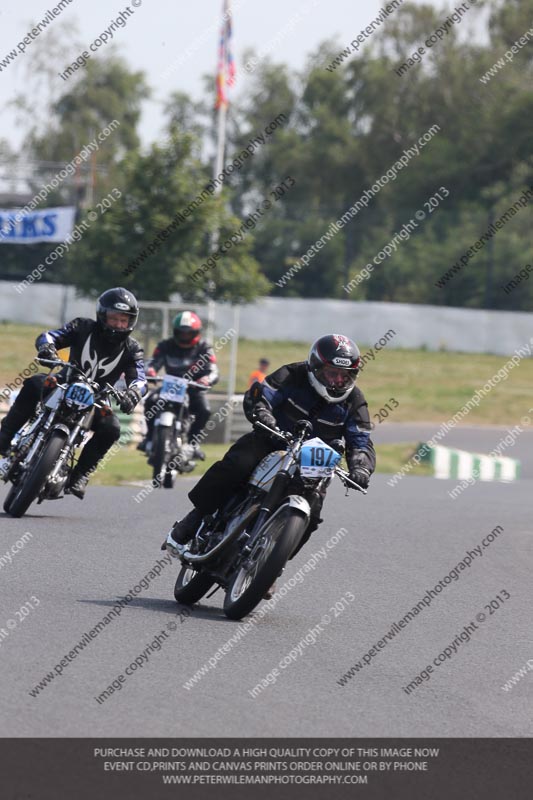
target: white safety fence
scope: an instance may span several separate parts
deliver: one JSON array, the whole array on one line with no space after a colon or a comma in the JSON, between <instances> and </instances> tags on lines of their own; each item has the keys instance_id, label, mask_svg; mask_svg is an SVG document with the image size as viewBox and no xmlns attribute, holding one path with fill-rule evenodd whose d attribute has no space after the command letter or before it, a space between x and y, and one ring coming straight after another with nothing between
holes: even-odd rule
<instances>
[{"instance_id":1,"label":"white safety fence","mask_svg":"<svg viewBox=\"0 0 533 800\"><path fill-rule=\"evenodd\" d=\"M530 338L533 325L533 313L497 311L395 303L369 302L354 302L347 300L283 298L265 297L254 303L240 306L240 336L248 339L263 340L284 340L306 342L333 330L346 333L364 345L378 341L390 328L396 332L389 346L393 348L426 348L432 351L442 349L450 351L510 355ZM3 280L0 284L0 320L36 324L52 328L76 316L94 316L94 301L77 297L73 287L36 282L21 294L16 293L14 284ZM168 334L169 314L184 305L177 295L170 304L145 302L146 313L158 314L154 336ZM234 325L235 308L228 304L215 304L212 337L220 336ZM195 308L205 321L210 315L208 307L196 304Z\"/></svg>"}]
</instances>

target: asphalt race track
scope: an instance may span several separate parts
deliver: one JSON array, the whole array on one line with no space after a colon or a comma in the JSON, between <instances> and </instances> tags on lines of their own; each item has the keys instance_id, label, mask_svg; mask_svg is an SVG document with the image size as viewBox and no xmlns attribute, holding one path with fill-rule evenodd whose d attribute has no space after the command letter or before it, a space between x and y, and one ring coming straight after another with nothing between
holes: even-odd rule
<instances>
[{"instance_id":1,"label":"asphalt race track","mask_svg":"<svg viewBox=\"0 0 533 800\"><path fill-rule=\"evenodd\" d=\"M0 562L0 658L2 666L1 736L306 736L312 729L324 736L487 736L517 737L533 735L530 706L532 676L527 675L507 693L500 687L533 655L531 629L533 546L530 479L510 484L477 484L453 501L447 494L455 482L405 477L395 488L387 485L387 475L374 477L368 496L345 495L339 481L332 486L325 505L326 521L280 577L278 585L287 587L276 605L215 659L214 655L243 625L224 618L220 592L181 618L172 595L177 566L164 564L160 572L86 645L34 698L29 693L151 569L157 559L166 559L159 546L178 510L188 508L186 493L195 479L183 479L174 491L156 490L139 505L132 500L139 487L91 487L83 503L72 497L34 507L22 520L1 516L0 553L5 553L26 531L32 534L10 563ZM418 602L499 524L504 530L426 606L341 687L336 681L370 650ZM407 695L403 689L481 613L486 617L474 634ZM210 658L215 663L189 690L183 686ZM510 594L495 611L483 608L496 597ZM141 662L124 681L117 679L136 658ZM96 700L116 678L117 687L106 699ZM311 560L314 568L299 573L299 583L289 578ZM269 681L251 697L250 691L270 673ZM326 556L311 557L329 542Z\"/></svg>"}]
</instances>

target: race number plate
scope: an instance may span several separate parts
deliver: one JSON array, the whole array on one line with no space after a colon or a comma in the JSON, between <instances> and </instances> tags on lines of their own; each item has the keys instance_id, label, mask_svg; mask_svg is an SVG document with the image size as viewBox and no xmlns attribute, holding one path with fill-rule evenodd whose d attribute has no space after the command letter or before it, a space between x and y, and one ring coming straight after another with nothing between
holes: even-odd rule
<instances>
[{"instance_id":1,"label":"race number plate","mask_svg":"<svg viewBox=\"0 0 533 800\"><path fill-rule=\"evenodd\" d=\"M183 403L187 389L187 381L184 379L176 376L166 375L164 378L160 392L160 398L163 400L168 402Z\"/></svg>"},{"instance_id":2,"label":"race number plate","mask_svg":"<svg viewBox=\"0 0 533 800\"><path fill-rule=\"evenodd\" d=\"M91 388L85 384L80 382L76 382L68 386L65 393L65 401L68 406L83 409L89 408L94 405L94 394Z\"/></svg>"},{"instance_id":3,"label":"race number plate","mask_svg":"<svg viewBox=\"0 0 533 800\"><path fill-rule=\"evenodd\" d=\"M301 450L300 455L300 472L303 477L325 477L330 476L333 472L334 468L339 462L341 458L340 454L317 437L313 439L306 441Z\"/></svg>"}]
</instances>

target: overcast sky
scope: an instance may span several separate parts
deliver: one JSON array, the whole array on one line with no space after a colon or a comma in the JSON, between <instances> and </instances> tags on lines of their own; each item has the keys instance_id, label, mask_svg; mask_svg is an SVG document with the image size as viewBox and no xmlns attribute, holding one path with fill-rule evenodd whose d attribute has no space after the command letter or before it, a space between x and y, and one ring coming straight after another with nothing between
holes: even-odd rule
<instances>
[{"instance_id":1,"label":"overcast sky","mask_svg":"<svg viewBox=\"0 0 533 800\"><path fill-rule=\"evenodd\" d=\"M197 0L191 3L178 0L129 0L130 15L125 26L115 31L113 41L132 68L145 71L154 93L153 99L144 105L140 131L143 142L153 141L160 134L163 122L161 110L164 101L174 89L182 90L199 99L202 95L202 74L215 71L222 0ZM238 72L236 95L245 92L250 78L243 69L242 56L245 48L272 49L271 57L301 69L307 55L320 41L337 36L340 49L352 41L385 4L384 0L265 0L234 0L234 51ZM39 37L44 39L59 21L76 21L79 29L78 40L85 48L110 25L127 6L119 0L73 0ZM23 0L17 3L12 0L2 5L0 12L0 62L31 31L32 23L44 18L48 9L54 8L57 0ZM16 94L23 91L25 66L31 64L33 41L24 52L0 72L0 105L2 112L0 135L14 145L20 141L21 129L16 125L14 112L5 106ZM74 46L72 50L59 55L63 70L81 52ZM443 9L454 5L433 0L431 4ZM109 44L100 48L99 52L105 54ZM58 76L58 85L69 86Z\"/></svg>"}]
</instances>

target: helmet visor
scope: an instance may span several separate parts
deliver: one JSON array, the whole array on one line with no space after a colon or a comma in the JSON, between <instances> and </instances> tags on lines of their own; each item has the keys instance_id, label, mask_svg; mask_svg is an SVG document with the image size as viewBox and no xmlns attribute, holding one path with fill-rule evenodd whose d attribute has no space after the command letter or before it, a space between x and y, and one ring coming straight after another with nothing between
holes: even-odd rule
<instances>
[{"instance_id":1,"label":"helmet visor","mask_svg":"<svg viewBox=\"0 0 533 800\"><path fill-rule=\"evenodd\" d=\"M178 328L174 330L174 338L177 344L182 346L186 346L193 343L199 336L200 331L189 328Z\"/></svg>"},{"instance_id":2,"label":"helmet visor","mask_svg":"<svg viewBox=\"0 0 533 800\"><path fill-rule=\"evenodd\" d=\"M340 394L354 387L355 383L357 371L328 365L325 365L318 368L315 372L315 376L319 382L323 384L327 389Z\"/></svg>"},{"instance_id":3,"label":"helmet visor","mask_svg":"<svg viewBox=\"0 0 533 800\"><path fill-rule=\"evenodd\" d=\"M137 315L133 313L111 310L107 310L105 317L105 323L108 328L119 331L130 331L134 328Z\"/></svg>"}]
</instances>

